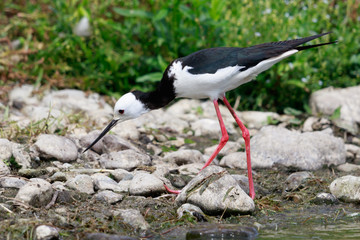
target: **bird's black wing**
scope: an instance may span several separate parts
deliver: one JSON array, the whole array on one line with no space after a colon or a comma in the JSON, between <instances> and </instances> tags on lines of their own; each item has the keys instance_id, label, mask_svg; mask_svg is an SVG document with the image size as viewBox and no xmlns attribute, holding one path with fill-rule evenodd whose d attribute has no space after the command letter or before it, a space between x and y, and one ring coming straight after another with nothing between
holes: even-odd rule
<instances>
[{"instance_id":1,"label":"bird's black wing","mask_svg":"<svg viewBox=\"0 0 360 240\"><path fill-rule=\"evenodd\" d=\"M292 49L301 50L328 44L335 43L333 42L320 44L300 47L298 46L300 45L329 33L329 32L298 39L267 43L266 43L244 48L226 47L204 49L179 59L182 63L182 67L188 66L192 68L188 70L191 74L197 74L214 73L219 69L237 65L244 67L239 71L243 71L254 66L267 59L278 56Z\"/></svg>"}]
</instances>

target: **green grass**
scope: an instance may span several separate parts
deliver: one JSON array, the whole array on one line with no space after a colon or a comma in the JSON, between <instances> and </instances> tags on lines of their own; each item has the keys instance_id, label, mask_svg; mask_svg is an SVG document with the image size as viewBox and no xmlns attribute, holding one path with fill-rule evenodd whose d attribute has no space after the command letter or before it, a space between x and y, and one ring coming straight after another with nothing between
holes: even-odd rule
<instances>
[{"instance_id":1,"label":"green grass","mask_svg":"<svg viewBox=\"0 0 360 240\"><path fill-rule=\"evenodd\" d=\"M232 46L243 47L270 41L275 41L308 36L319 32L334 31L331 35L312 42L315 43L338 40L338 44L305 51L277 65L270 70L258 76L258 80L247 84L229 93L229 101L234 101L237 95L242 95L240 109L272 110L281 112L287 107L301 110L308 109L308 99L311 92L329 86L344 87L357 85L360 74L360 32L359 10L355 0L343 1L321 0L292 0L254 1L250 0L236 1L206 0L132 1L119 1L111 0L99 1L77 0L70 1L52 0L14 2L6 0L0 4L0 55L0 86L22 82L37 84L49 84L55 88L76 88L84 90L90 90L117 97L130 90L136 89L148 91L154 88L154 82L160 80L163 71L172 60L204 48L222 46ZM87 38L75 36L71 30L83 16L89 17L92 28L92 36ZM13 51L7 47L7 41L19 40L20 47Z\"/></svg>"}]
</instances>

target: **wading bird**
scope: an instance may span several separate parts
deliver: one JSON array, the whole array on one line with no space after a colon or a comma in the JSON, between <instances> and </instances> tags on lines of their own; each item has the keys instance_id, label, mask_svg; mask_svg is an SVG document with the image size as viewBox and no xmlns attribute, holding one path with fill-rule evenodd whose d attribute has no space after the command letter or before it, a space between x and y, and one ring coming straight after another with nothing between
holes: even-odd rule
<instances>
[{"instance_id":1,"label":"wading bird","mask_svg":"<svg viewBox=\"0 0 360 240\"><path fill-rule=\"evenodd\" d=\"M85 152L94 145L109 131L118 123L127 120L136 118L152 110L160 108L167 105L176 98L192 98L199 99L210 98L213 102L220 126L222 135L219 145L206 163L202 169L206 168L213 160L225 145L229 138L218 106L218 99L222 100L231 113L241 130L245 143L247 162L249 186L249 196L254 199L255 195L251 168L250 145L250 137L249 132L234 111L225 96L226 92L236 88L245 83L249 82L262 72L268 69L276 63L300 51L329 44L336 42L330 42L306 46L298 46L307 42L330 33L329 32L298 39L267 43L244 48L232 47L221 47L205 49L198 51L187 56L176 59L167 67L160 82L155 90L150 92L133 91L122 96L116 103L114 109L114 118L98 137L83 151ZM170 192L175 193L181 192L176 190L171 190L165 185L166 189Z\"/></svg>"}]
</instances>

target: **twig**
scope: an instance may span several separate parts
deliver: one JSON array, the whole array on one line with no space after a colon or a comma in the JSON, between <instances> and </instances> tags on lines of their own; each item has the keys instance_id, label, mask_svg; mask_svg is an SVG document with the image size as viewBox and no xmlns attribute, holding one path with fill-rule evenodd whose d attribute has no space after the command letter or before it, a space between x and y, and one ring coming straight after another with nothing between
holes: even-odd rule
<instances>
[{"instance_id":1,"label":"twig","mask_svg":"<svg viewBox=\"0 0 360 240\"><path fill-rule=\"evenodd\" d=\"M50 202L46 205L45 209L48 209L54 205L58 196L59 192L60 191L55 191L55 193L54 193L52 198Z\"/></svg>"},{"instance_id":2,"label":"twig","mask_svg":"<svg viewBox=\"0 0 360 240\"><path fill-rule=\"evenodd\" d=\"M9 213L13 214L15 212L13 212L2 204L0 202L0 207L1 207Z\"/></svg>"}]
</instances>

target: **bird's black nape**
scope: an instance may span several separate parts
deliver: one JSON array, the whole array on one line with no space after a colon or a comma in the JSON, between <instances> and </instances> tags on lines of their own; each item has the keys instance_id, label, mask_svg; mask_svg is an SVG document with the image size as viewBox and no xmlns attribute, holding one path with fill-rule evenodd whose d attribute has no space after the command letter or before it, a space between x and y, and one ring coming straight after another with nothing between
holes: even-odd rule
<instances>
[{"instance_id":1,"label":"bird's black nape","mask_svg":"<svg viewBox=\"0 0 360 240\"><path fill-rule=\"evenodd\" d=\"M118 119L116 120L112 120L102 132L86 149L82 152L84 153L96 144L99 140L105 136L107 132L108 132L117 124L119 120Z\"/></svg>"}]
</instances>

